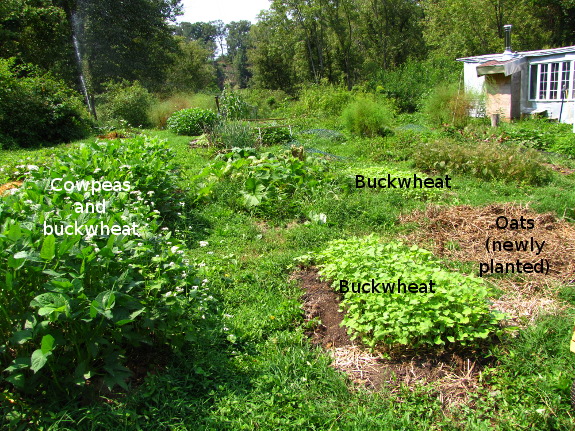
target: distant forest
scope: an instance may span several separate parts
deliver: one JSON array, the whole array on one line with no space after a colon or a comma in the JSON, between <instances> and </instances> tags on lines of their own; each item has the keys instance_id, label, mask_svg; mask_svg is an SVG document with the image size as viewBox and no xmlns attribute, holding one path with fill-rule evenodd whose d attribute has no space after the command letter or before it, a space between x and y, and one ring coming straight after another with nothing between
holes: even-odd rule
<instances>
[{"instance_id":1,"label":"distant forest","mask_svg":"<svg viewBox=\"0 0 575 431\"><path fill-rule=\"evenodd\" d=\"M305 0L271 1L269 9L261 12L258 22L239 21L226 24L221 21L188 23L175 21L182 11L181 0L1 0L0 5L0 58L12 58L22 74L31 69L48 73L80 91L79 70L83 71L88 88L92 94L102 93L111 82L138 82L152 93L161 94L220 89L224 87L279 89L295 95L300 86L310 83L336 85L351 89L357 86L385 89L389 80L401 80L401 71L450 74L459 66L453 60L458 57L503 51L503 24L513 24L513 50L541 49L575 44L575 0Z\"/></svg>"}]
</instances>

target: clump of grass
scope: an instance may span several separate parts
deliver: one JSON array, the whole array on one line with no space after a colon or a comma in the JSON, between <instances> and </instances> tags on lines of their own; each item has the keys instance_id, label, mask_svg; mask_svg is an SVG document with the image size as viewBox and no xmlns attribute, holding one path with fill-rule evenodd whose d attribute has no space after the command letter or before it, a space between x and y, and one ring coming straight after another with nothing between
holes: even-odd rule
<instances>
[{"instance_id":1,"label":"clump of grass","mask_svg":"<svg viewBox=\"0 0 575 431\"><path fill-rule=\"evenodd\" d=\"M254 130L248 122L242 121L226 121L216 125L213 131L210 135L210 141L218 146L222 146L225 148L230 148L237 147L241 148L254 147L256 142L256 136Z\"/></svg>"},{"instance_id":2,"label":"clump of grass","mask_svg":"<svg viewBox=\"0 0 575 431\"><path fill-rule=\"evenodd\" d=\"M534 150L528 150L487 142L471 145L459 144L451 140L443 140L420 144L418 148L413 155L415 166L419 169L430 172L470 174L476 177L487 180L499 180L536 185L547 184L552 178L551 170L542 165L540 155Z\"/></svg>"},{"instance_id":3,"label":"clump of grass","mask_svg":"<svg viewBox=\"0 0 575 431\"><path fill-rule=\"evenodd\" d=\"M347 130L356 135L369 137L380 136L385 136L391 134L391 125L394 115L393 109L389 103L381 102L376 102L367 98L363 98L350 103L344 110L342 114L342 120Z\"/></svg>"}]
</instances>

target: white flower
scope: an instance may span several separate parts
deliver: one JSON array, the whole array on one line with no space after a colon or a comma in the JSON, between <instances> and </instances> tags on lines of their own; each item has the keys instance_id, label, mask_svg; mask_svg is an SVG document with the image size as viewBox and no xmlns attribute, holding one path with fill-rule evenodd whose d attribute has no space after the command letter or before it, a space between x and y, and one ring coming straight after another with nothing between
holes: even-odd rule
<instances>
[{"instance_id":1,"label":"white flower","mask_svg":"<svg viewBox=\"0 0 575 431\"><path fill-rule=\"evenodd\" d=\"M140 247L143 246L143 243L139 242L137 245Z\"/></svg>"},{"instance_id":2,"label":"white flower","mask_svg":"<svg viewBox=\"0 0 575 431\"><path fill-rule=\"evenodd\" d=\"M39 170L39 167L35 165L27 165L27 169L31 171L33 170L36 171L34 170Z\"/></svg>"},{"instance_id":3,"label":"white flower","mask_svg":"<svg viewBox=\"0 0 575 431\"><path fill-rule=\"evenodd\" d=\"M152 191L148 191L147 194L149 196L151 196L156 192Z\"/></svg>"},{"instance_id":4,"label":"white flower","mask_svg":"<svg viewBox=\"0 0 575 431\"><path fill-rule=\"evenodd\" d=\"M326 214L322 213L320 213L319 216L319 221L323 224L327 223L326 222L327 217Z\"/></svg>"},{"instance_id":5,"label":"white flower","mask_svg":"<svg viewBox=\"0 0 575 431\"><path fill-rule=\"evenodd\" d=\"M204 247L209 245L208 241L199 241L199 243L200 247Z\"/></svg>"},{"instance_id":6,"label":"white flower","mask_svg":"<svg viewBox=\"0 0 575 431\"><path fill-rule=\"evenodd\" d=\"M172 246L170 250L172 254L173 253L176 253L178 251L179 247L177 245L173 245L175 246Z\"/></svg>"},{"instance_id":7,"label":"white flower","mask_svg":"<svg viewBox=\"0 0 575 431\"><path fill-rule=\"evenodd\" d=\"M202 262L198 264L198 267L205 267L206 265L206 263L204 262Z\"/></svg>"},{"instance_id":8,"label":"white flower","mask_svg":"<svg viewBox=\"0 0 575 431\"><path fill-rule=\"evenodd\" d=\"M207 252L208 255L212 255L215 253L212 251Z\"/></svg>"}]
</instances>

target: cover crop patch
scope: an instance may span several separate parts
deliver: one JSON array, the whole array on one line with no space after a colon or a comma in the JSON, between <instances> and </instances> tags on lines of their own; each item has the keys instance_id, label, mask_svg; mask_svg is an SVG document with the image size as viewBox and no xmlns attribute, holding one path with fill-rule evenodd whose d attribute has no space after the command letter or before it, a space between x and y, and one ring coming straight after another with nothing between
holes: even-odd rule
<instances>
[{"instance_id":1,"label":"cover crop patch","mask_svg":"<svg viewBox=\"0 0 575 431\"><path fill-rule=\"evenodd\" d=\"M55 159L51 167L32 171L29 178L15 194L0 199L0 279L3 285L0 300L0 363L3 381L30 394L42 390L69 392L76 387L99 381L111 388L117 385L125 388L130 372L126 367L126 351L144 345L178 347L195 340L198 332L209 325L209 312L213 299L202 281L203 269L188 262L186 244L175 238L163 222L182 206L173 200L176 178L171 153L166 143L153 139L136 139L123 141L85 145L65 156ZM102 213L77 212L73 203L91 199L91 191L52 187L58 178L65 183L79 180L131 184L131 192L103 187L98 196L107 202L107 210ZM42 227L47 220L62 225L80 224L86 226L137 223L140 237L108 234L58 236L44 232Z\"/></svg>"},{"instance_id":2,"label":"cover crop patch","mask_svg":"<svg viewBox=\"0 0 575 431\"><path fill-rule=\"evenodd\" d=\"M346 312L343 322L352 332L355 337L359 336L368 346L373 347L378 344L419 346L424 345L444 345L448 344L471 345L477 344L491 336L501 334L499 323L503 318L503 314L490 310L488 299L491 291L480 278L444 270L430 252L416 246L408 247L396 242L384 244L372 235L367 237L333 241L322 251L299 258L305 260L312 260L320 267L320 274L324 279L331 280L333 288L340 288L340 280L355 280L363 283L375 279L393 281L404 278L414 283L427 283L432 279L435 284L434 293L422 293L409 290L402 292L374 294L355 293L350 290L343 293L342 305Z\"/></svg>"}]
</instances>

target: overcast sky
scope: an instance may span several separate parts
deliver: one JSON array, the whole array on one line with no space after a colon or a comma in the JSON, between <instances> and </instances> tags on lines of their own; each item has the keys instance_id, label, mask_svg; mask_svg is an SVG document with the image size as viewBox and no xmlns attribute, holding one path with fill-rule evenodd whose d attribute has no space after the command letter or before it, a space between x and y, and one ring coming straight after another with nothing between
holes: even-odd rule
<instances>
[{"instance_id":1,"label":"overcast sky","mask_svg":"<svg viewBox=\"0 0 575 431\"><path fill-rule=\"evenodd\" d=\"M206 22L220 19L226 23L233 21L246 20L255 23L257 14L263 9L268 9L271 0L181 0L184 7L184 15L180 16L178 21L196 22L201 21Z\"/></svg>"}]
</instances>

